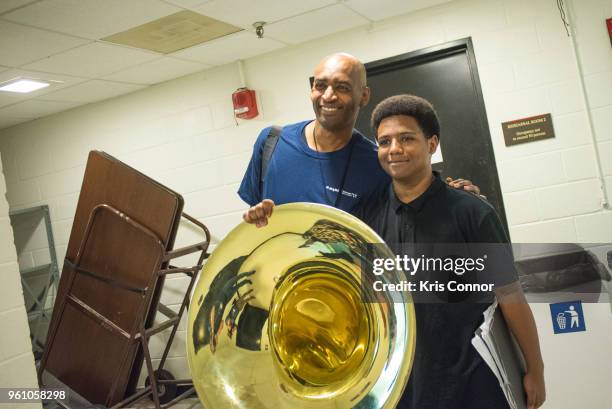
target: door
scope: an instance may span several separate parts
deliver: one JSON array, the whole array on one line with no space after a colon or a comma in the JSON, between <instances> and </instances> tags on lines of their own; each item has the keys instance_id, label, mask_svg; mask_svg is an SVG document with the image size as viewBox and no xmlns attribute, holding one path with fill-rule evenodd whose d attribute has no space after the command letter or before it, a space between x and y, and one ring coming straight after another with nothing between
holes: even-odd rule
<instances>
[{"instance_id":1,"label":"door","mask_svg":"<svg viewBox=\"0 0 612 409\"><path fill-rule=\"evenodd\" d=\"M373 138L373 132L369 125L371 113L376 105L386 97L404 93L414 94L428 99L434 106L440 119L441 127L440 138L442 158L440 162L434 164L434 169L440 171L443 176L462 177L471 180L480 187L482 192L497 211L507 231L507 224L498 176L471 39L469 38L365 64L372 93L370 103L360 111L356 126L363 134Z\"/></svg>"}]
</instances>

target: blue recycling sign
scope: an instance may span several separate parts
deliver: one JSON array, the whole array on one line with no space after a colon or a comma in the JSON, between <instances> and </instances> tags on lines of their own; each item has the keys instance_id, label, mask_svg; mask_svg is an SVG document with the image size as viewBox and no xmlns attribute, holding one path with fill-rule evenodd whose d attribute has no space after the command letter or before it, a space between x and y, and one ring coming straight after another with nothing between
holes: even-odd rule
<instances>
[{"instance_id":1,"label":"blue recycling sign","mask_svg":"<svg viewBox=\"0 0 612 409\"><path fill-rule=\"evenodd\" d=\"M574 332L586 331L584 316L581 301L575 301L573 302L567 302L550 304L551 315L554 333L558 334Z\"/></svg>"}]
</instances>

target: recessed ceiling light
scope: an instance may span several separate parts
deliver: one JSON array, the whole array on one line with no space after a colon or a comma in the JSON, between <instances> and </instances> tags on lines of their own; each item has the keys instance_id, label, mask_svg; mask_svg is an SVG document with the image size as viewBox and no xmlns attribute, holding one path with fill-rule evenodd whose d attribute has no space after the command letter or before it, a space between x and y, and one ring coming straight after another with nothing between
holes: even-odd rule
<instances>
[{"instance_id":1,"label":"recessed ceiling light","mask_svg":"<svg viewBox=\"0 0 612 409\"><path fill-rule=\"evenodd\" d=\"M50 85L50 83L38 80L23 78L17 78L0 84L0 91L22 93L28 93L39 89L44 88Z\"/></svg>"}]
</instances>

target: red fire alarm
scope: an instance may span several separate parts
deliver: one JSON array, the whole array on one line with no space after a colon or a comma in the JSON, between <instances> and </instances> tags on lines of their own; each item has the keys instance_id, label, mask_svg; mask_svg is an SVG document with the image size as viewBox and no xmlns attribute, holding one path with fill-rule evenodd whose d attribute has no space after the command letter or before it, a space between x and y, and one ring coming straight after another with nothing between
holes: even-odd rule
<instances>
[{"instance_id":1,"label":"red fire alarm","mask_svg":"<svg viewBox=\"0 0 612 409\"><path fill-rule=\"evenodd\" d=\"M258 114L258 110L256 100L256 96L255 91L247 88L240 88L232 94L232 98L234 109L235 116L242 119L250 119L255 118Z\"/></svg>"},{"instance_id":2,"label":"red fire alarm","mask_svg":"<svg viewBox=\"0 0 612 409\"><path fill-rule=\"evenodd\" d=\"M607 27L610 40L612 46L612 18L610 18L606 20L607 24Z\"/></svg>"}]
</instances>

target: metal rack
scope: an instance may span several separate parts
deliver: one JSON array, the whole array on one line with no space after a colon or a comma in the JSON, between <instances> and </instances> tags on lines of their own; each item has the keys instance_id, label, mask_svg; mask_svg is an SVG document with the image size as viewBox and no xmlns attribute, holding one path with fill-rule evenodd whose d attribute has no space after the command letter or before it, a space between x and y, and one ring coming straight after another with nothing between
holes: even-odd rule
<instances>
[{"instance_id":1,"label":"metal rack","mask_svg":"<svg viewBox=\"0 0 612 409\"><path fill-rule=\"evenodd\" d=\"M172 379L168 372L163 369L165 363L182 316L189 306L189 299L204 261L210 255L207 250L211 240L210 233L206 226L186 213L182 213L182 217L203 230L206 240L202 242L170 251L164 253L163 262L169 262L174 259L198 252L200 253L197 264L193 267L183 268L170 265L158 271L159 277L175 274L182 274L191 277L178 312L175 312L161 303L157 306L158 311L165 316L166 320L151 328L145 329L144 320L135 339L140 339L143 348L148 375L147 382L144 388L115 405L113 409L127 406L145 396L151 393L156 409L165 409L194 394L195 390L192 379ZM153 368L152 360L148 346L149 338L169 328L172 328L157 369ZM187 389L176 395L179 386Z\"/></svg>"},{"instance_id":2,"label":"metal rack","mask_svg":"<svg viewBox=\"0 0 612 409\"><path fill-rule=\"evenodd\" d=\"M51 314L52 307L48 307L49 302L48 298L52 290L56 292L59 281L59 271L55 249L55 243L52 230L49 208L47 204L8 212L13 225L25 217L41 216L44 223L49 254L49 263L25 269L20 269L21 281L25 299L33 351L36 359L40 359L45 345L46 333ZM35 287L34 282L35 280L39 285Z\"/></svg>"}]
</instances>

